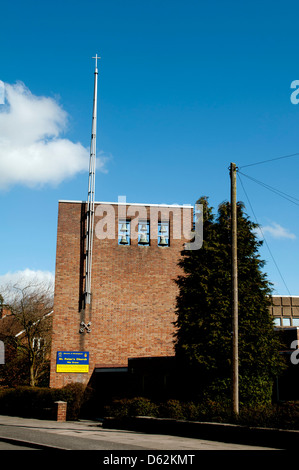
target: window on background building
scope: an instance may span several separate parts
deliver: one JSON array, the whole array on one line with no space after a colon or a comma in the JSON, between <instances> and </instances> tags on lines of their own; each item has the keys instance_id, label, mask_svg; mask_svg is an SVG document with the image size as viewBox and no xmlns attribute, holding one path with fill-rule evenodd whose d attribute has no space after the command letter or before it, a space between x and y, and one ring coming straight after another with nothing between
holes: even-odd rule
<instances>
[{"instance_id":1,"label":"window on background building","mask_svg":"<svg viewBox=\"0 0 299 470\"><path fill-rule=\"evenodd\" d=\"M291 318L285 317L286 318L282 318L282 326L291 326Z\"/></svg>"},{"instance_id":2,"label":"window on background building","mask_svg":"<svg viewBox=\"0 0 299 470\"><path fill-rule=\"evenodd\" d=\"M162 221L158 223L158 246L163 247L168 247L169 245L169 222L167 221L164 222Z\"/></svg>"},{"instance_id":3,"label":"window on background building","mask_svg":"<svg viewBox=\"0 0 299 470\"><path fill-rule=\"evenodd\" d=\"M299 317L293 317L293 326L299 327Z\"/></svg>"},{"instance_id":4,"label":"window on background building","mask_svg":"<svg viewBox=\"0 0 299 470\"><path fill-rule=\"evenodd\" d=\"M274 324L274 326L281 326L281 320L278 316L278 318L274 318L273 320Z\"/></svg>"},{"instance_id":5,"label":"window on background building","mask_svg":"<svg viewBox=\"0 0 299 470\"><path fill-rule=\"evenodd\" d=\"M39 350L44 346L45 342L43 338L39 337L34 337L32 342L32 346L34 350Z\"/></svg>"},{"instance_id":6,"label":"window on background building","mask_svg":"<svg viewBox=\"0 0 299 470\"><path fill-rule=\"evenodd\" d=\"M126 220L120 220L118 226L118 244L121 245L126 246L130 245L131 238L130 235L130 221Z\"/></svg>"},{"instance_id":7,"label":"window on background building","mask_svg":"<svg viewBox=\"0 0 299 470\"><path fill-rule=\"evenodd\" d=\"M150 242L150 225L149 221L140 221L138 225L138 245L141 246L149 246Z\"/></svg>"}]
</instances>

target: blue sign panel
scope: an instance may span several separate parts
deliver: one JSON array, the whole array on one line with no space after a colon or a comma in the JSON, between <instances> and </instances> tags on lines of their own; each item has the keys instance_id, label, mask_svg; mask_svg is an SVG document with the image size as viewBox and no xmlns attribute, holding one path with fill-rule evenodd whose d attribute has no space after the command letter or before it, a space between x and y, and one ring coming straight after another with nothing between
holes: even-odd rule
<instances>
[{"instance_id":1,"label":"blue sign panel","mask_svg":"<svg viewBox=\"0 0 299 470\"><path fill-rule=\"evenodd\" d=\"M56 370L58 372L81 372L79 373L89 372L89 352L83 351L57 351Z\"/></svg>"}]
</instances>

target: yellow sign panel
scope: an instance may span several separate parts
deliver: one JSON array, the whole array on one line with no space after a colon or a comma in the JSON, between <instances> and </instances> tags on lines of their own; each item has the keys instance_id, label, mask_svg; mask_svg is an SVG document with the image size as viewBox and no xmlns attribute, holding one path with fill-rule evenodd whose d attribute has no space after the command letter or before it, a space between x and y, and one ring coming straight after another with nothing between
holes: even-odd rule
<instances>
[{"instance_id":1,"label":"yellow sign panel","mask_svg":"<svg viewBox=\"0 0 299 470\"><path fill-rule=\"evenodd\" d=\"M56 372L62 372L83 373L89 373L89 352L85 351L58 351L57 353L56 368Z\"/></svg>"},{"instance_id":2,"label":"yellow sign panel","mask_svg":"<svg viewBox=\"0 0 299 470\"><path fill-rule=\"evenodd\" d=\"M57 364L56 371L57 372L69 372L84 373L88 373L89 371L89 365L85 365L67 364Z\"/></svg>"}]
</instances>

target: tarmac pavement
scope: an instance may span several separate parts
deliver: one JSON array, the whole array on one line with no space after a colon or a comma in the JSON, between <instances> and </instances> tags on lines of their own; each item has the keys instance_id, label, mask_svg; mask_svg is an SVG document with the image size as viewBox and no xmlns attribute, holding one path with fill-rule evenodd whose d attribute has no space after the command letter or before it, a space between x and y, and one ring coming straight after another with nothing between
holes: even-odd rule
<instances>
[{"instance_id":1,"label":"tarmac pavement","mask_svg":"<svg viewBox=\"0 0 299 470\"><path fill-rule=\"evenodd\" d=\"M19 447L24 447L45 450L88 450L135 451L178 451L190 454L190 451L215 450L235 450L250 451L275 450L270 448L205 440L194 438L144 433L125 430L109 429L104 429L99 421L82 420L61 422L6 416L0 415L0 434L1 450L5 449L5 442L8 450L12 444Z\"/></svg>"}]
</instances>

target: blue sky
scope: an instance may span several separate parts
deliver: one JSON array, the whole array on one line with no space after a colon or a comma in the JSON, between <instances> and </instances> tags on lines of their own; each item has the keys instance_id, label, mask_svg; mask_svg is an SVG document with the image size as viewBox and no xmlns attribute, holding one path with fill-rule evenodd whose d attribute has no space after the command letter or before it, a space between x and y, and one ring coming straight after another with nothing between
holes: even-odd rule
<instances>
[{"instance_id":1,"label":"blue sky","mask_svg":"<svg viewBox=\"0 0 299 470\"><path fill-rule=\"evenodd\" d=\"M235 162L243 173L298 199L299 155L258 165L244 166L299 152L299 105L291 103L291 83L299 78L297 17L299 12L298 2L241 1L161 0L36 1L17 1L1 4L0 80L4 81L6 101L0 107L0 161L1 247L0 280L26 270L54 273L58 199L84 200L87 196L87 156L90 143L94 63L92 56L100 54L99 74L97 151L101 166L96 173L96 201L117 201L118 195L125 195L128 202L193 204L204 194L214 207L229 197L229 163ZM246 193L238 180L238 199L245 203L248 215L262 225L267 244L261 251L269 279L274 283L275 293L299 295L299 237L298 200L292 203L240 174Z\"/></svg>"}]
</instances>

